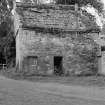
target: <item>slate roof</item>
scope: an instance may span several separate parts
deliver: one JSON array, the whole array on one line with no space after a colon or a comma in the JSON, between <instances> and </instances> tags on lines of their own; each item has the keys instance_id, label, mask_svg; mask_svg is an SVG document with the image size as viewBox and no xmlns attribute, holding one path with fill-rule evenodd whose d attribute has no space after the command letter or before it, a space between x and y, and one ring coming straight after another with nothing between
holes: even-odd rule
<instances>
[{"instance_id":1,"label":"slate roof","mask_svg":"<svg viewBox=\"0 0 105 105\"><path fill-rule=\"evenodd\" d=\"M86 15L81 13L81 11L75 11L74 7L72 6L65 5L67 6L61 5L41 5L22 3L16 3L17 8L16 9L16 10L20 17L20 21L22 25L23 28L34 29L40 28L43 29L55 30L70 31L99 31L99 27L98 27L93 19Z\"/></svg>"}]
</instances>

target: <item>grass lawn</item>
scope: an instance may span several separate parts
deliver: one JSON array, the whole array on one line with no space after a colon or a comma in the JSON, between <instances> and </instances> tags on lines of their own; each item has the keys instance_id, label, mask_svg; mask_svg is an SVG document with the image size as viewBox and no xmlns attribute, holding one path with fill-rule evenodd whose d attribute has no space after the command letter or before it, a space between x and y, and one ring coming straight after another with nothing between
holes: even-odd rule
<instances>
[{"instance_id":1,"label":"grass lawn","mask_svg":"<svg viewBox=\"0 0 105 105\"><path fill-rule=\"evenodd\" d=\"M14 72L14 69L10 69L6 71L0 71L0 74L5 76L9 78L21 80L26 80L34 82L51 82L64 84L69 85L75 85L90 86L95 86L104 88L105 86L105 76L41 76L31 75L25 76L17 74Z\"/></svg>"}]
</instances>

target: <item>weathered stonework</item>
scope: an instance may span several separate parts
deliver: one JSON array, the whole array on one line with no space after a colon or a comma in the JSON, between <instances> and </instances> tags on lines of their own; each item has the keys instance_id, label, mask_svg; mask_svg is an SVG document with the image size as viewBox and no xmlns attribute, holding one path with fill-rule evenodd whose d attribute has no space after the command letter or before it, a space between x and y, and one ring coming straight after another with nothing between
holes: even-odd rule
<instances>
[{"instance_id":1,"label":"weathered stonework","mask_svg":"<svg viewBox=\"0 0 105 105\"><path fill-rule=\"evenodd\" d=\"M94 22L92 22L89 18L85 16L81 16L81 14L77 11L70 10L69 8L50 6L46 7L42 5L42 8L40 5L39 7L35 5L25 5L21 3L17 4L16 13L19 18L18 20L18 24L17 24L19 27L16 41L17 45L17 65L19 69L18 71L23 72L27 74L49 74L49 75L53 74L55 69L55 64L57 67L57 63L56 60L58 59L60 64L58 64L59 68L61 65L62 72L63 74L67 74L76 73L78 74L81 69L88 69L88 67L86 67L87 62L83 62L85 61L79 56L80 55L75 53L77 50L81 52L81 51L86 48L89 52L90 51L94 48L95 44L94 39L93 41L92 36L97 35L98 35L99 31ZM85 24L87 20L88 24Z\"/></svg>"}]
</instances>

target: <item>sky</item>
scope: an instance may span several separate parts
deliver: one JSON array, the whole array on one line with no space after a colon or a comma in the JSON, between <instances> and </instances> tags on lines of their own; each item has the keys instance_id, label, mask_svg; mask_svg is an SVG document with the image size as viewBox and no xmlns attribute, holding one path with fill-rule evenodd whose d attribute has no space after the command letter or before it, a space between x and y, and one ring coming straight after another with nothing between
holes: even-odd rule
<instances>
[{"instance_id":1,"label":"sky","mask_svg":"<svg viewBox=\"0 0 105 105\"><path fill-rule=\"evenodd\" d=\"M16 2L20 2L20 0L16 0Z\"/></svg>"},{"instance_id":2,"label":"sky","mask_svg":"<svg viewBox=\"0 0 105 105\"><path fill-rule=\"evenodd\" d=\"M20 0L16 0L16 2L20 2Z\"/></svg>"}]
</instances>

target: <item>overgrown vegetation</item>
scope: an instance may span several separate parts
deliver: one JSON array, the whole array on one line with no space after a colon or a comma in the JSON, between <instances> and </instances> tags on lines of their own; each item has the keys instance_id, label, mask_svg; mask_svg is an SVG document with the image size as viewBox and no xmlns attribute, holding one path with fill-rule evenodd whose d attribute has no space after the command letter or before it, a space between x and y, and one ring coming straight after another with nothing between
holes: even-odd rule
<instances>
[{"instance_id":1,"label":"overgrown vegetation","mask_svg":"<svg viewBox=\"0 0 105 105\"><path fill-rule=\"evenodd\" d=\"M89 4L93 6L95 8L100 12L102 12L103 8L103 4L97 0L56 0L57 5L58 4L62 4L71 5L77 3L81 8L81 6L85 6L85 5Z\"/></svg>"},{"instance_id":2,"label":"overgrown vegetation","mask_svg":"<svg viewBox=\"0 0 105 105\"><path fill-rule=\"evenodd\" d=\"M85 47L81 49L80 46L76 45L78 46L74 47L73 51L74 49L74 55L76 56L76 60L75 58L73 62L76 64L79 64L80 68L79 66L80 70L80 75L92 75L97 74L98 66L97 68L98 63L97 65L98 62L97 57L97 47L95 47L91 49L86 48L85 44L84 46Z\"/></svg>"},{"instance_id":3,"label":"overgrown vegetation","mask_svg":"<svg viewBox=\"0 0 105 105\"><path fill-rule=\"evenodd\" d=\"M5 64L10 65L11 61L14 61L11 59L14 59L15 55L15 40L13 34L14 36L13 23L12 14L11 12L13 8L13 1L11 0L1 0L0 3L0 53L2 56L2 58L0 58L1 59L4 59L4 61L0 63L7 63Z\"/></svg>"},{"instance_id":4,"label":"overgrown vegetation","mask_svg":"<svg viewBox=\"0 0 105 105\"><path fill-rule=\"evenodd\" d=\"M78 35L77 39L77 43L75 43L75 47L73 48L73 52L76 57L74 60L75 64L78 63L80 65L80 69L81 73L83 73L85 75L90 75L97 74L98 68L98 61L97 57L98 47L99 47L95 41L94 43L94 40L92 38L92 34L81 34L83 35Z\"/></svg>"}]
</instances>

